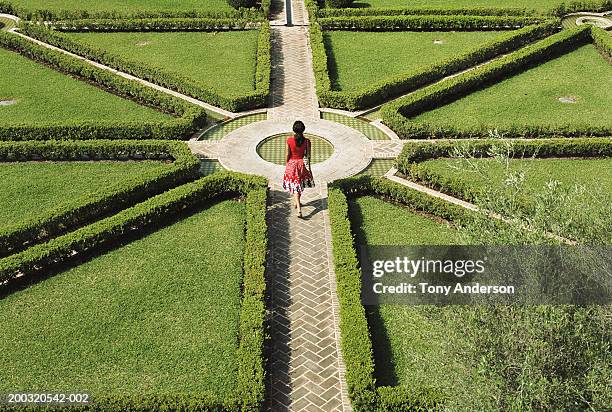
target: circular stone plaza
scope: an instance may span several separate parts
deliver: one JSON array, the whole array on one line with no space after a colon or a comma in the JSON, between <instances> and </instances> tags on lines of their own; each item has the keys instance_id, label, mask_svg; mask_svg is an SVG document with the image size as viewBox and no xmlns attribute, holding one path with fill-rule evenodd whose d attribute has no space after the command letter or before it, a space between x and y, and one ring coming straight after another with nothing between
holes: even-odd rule
<instances>
[{"instance_id":1,"label":"circular stone plaza","mask_svg":"<svg viewBox=\"0 0 612 412\"><path fill-rule=\"evenodd\" d=\"M108 0L0 0L0 314L0 410L185 411L402 411L611 410L610 250L612 227L612 3L608 0L569 1L565 0ZM384 246L425 253L426 247L523 245L588 251L589 262L571 267L584 281L587 264L598 292L595 300L528 305L508 304L373 303L365 300L370 254ZM282 183L294 121L302 120L310 143L315 186L304 190L300 217ZM533 286L544 269L532 262L522 282Z\"/></svg>"}]
</instances>

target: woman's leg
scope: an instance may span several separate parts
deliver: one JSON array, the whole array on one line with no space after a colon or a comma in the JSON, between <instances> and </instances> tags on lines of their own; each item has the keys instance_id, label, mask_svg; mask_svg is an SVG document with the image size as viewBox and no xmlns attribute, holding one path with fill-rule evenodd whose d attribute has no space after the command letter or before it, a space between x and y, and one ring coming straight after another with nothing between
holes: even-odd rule
<instances>
[{"instance_id":1,"label":"woman's leg","mask_svg":"<svg viewBox=\"0 0 612 412\"><path fill-rule=\"evenodd\" d=\"M296 192L294 196L295 200L295 204L298 212L298 215L301 214L301 201L300 203L301 198L301 194L300 192Z\"/></svg>"}]
</instances>

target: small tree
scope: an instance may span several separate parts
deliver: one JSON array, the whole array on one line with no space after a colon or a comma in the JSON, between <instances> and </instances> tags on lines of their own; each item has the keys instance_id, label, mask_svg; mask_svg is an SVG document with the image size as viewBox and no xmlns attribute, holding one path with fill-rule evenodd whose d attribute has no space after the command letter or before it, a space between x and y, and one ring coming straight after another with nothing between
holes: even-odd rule
<instances>
[{"instance_id":1,"label":"small tree","mask_svg":"<svg viewBox=\"0 0 612 412\"><path fill-rule=\"evenodd\" d=\"M257 0L227 0L229 5L234 8L236 9L243 8L252 8L256 6Z\"/></svg>"}]
</instances>

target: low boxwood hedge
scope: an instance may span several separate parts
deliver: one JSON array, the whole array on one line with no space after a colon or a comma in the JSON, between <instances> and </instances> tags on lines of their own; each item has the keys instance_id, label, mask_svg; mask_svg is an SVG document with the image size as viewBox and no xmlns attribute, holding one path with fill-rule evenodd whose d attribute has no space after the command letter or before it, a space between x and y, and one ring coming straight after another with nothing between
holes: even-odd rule
<instances>
[{"instance_id":1,"label":"low boxwood hedge","mask_svg":"<svg viewBox=\"0 0 612 412\"><path fill-rule=\"evenodd\" d=\"M398 171L413 180L434 189L472 202L478 195L471 186L460 179L434 173L420 163L433 159L449 157L458 149L462 152L466 152L476 157L490 157L493 149L497 147L505 148L507 142L493 139L485 139L484 140L457 142L442 141L436 142L422 142L412 145L406 145L396 161ZM606 138L563 138L559 139L518 140L512 142L512 151L508 153L511 157L518 158L526 157L549 158L585 158L612 157L612 139Z\"/></svg>"},{"instance_id":2,"label":"low boxwood hedge","mask_svg":"<svg viewBox=\"0 0 612 412\"><path fill-rule=\"evenodd\" d=\"M0 228L0 257L15 253L26 247L42 242L107 215L117 212L162 192L197 178L199 171L200 163L184 143L165 141L117 141L101 140L99 141L58 141L0 142L0 162L42 161L115 160L119 161L132 159L139 160L170 160L172 164L162 170L153 170L143 175L127 176L119 183L103 191L71 200L62 206L39 216L35 219Z\"/></svg>"},{"instance_id":3,"label":"low boxwood hedge","mask_svg":"<svg viewBox=\"0 0 612 412\"><path fill-rule=\"evenodd\" d=\"M514 29L541 22L542 18L527 16L484 16L478 15L474 16L458 15L393 15L389 16L355 16L324 18L317 19L324 30L354 30L377 31L407 30L418 31L436 31L477 30L501 30Z\"/></svg>"},{"instance_id":4,"label":"low boxwood hedge","mask_svg":"<svg viewBox=\"0 0 612 412\"><path fill-rule=\"evenodd\" d=\"M501 55L518 49L526 45L558 31L557 22L550 21L542 24L530 26L506 33L497 39L489 42L474 50L422 69L416 70L386 79L355 92L339 91L331 90L326 51L321 30L314 22L311 27L311 43L313 54L313 63L320 104L325 107L338 108L350 110L364 109L375 106L453 74L477 65Z\"/></svg>"},{"instance_id":5,"label":"low boxwood hedge","mask_svg":"<svg viewBox=\"0 0 612 412\"><path fill-rule=\"evenodd\" d=\"M382 178L367 176L362 176L333 182L330 186L328 200L332 238L334 265L340 309L341 350L346 367L346 377L350 399L354 410L365 412L379 411L432 410L440 408L444 401L443 395L438 393L415 393L404 387L377 387L374 376L374 364L372 344L365 309L361 302L361 273L349 217L347 196L376 195L404 204L413 209L426 212L453 221L458 222L469 219L471 213L460 207Z\"/></svg>"},{"instance_id":6,"label":"low boxwood hedge","mask_svg":"<svg viewBox=\"0 0 612 412\"><path fill-rule=\"evenodd\" d=\"M21 31L28 36L121 71L128 73L137 77L193 97L210 104L235 112L258 108L267 106L270 90L270 29L268 22L260 24L257 55L255 91L244 95L231 95L221 93L186 76L168 72L163 69L144 63L131 61L122 57L73 39L60 32L47 29L43 26L30 24L22 25ZM87 23L78 23L73 27L72 22L56 26L60 31L72 26L71 30L78 30L87 27ZM116 23L116 30L137 30L139 23L134 26L121 26L121 23ZM170 21L164 20L169 26L159 29L163 31L172 30ZM98 29L109 28L103 24Z\"/></svg>"},{"instance_id":7,"label":"low boxwood hedge","mask_svg":"<svg viewBox=\"0 0 612 412\"><path fill-rule=\"evenodd\" d=\"M0 32L0 47L12 50L52 68L94 84L107 91L152 107L177 117L171 120L160 122L79 122L63 124L0 126L0 140L35 140L68 139L72 140L113 138L120 139L185 139L191 136L195 130L206 123L206 113L204 109L175 97L145 86L135 80L129 80L61 52L44 47L15 33Z\"/></svg>"},{"instance_id":8,"label":"low boxwood hedge","mask_svg":"<svg viewBox=\"0 0 612 412\"><path fill-rule=\"evenodd\" d=\"M592 31L603 44L597 47L604 52L609 49L609 39L602 39L598 32L589 26L583 26L563 31L488 64L447 80L416 91L409 95L391 102L383 106L381 112L383 122L392 129L403 139L487 137L490 131L484 128L469 130L458 129L453 126L438 127L425 123L412 122L409 118L435 107L452 102L473 91L498 82L515 74L559 56L593 40ZM498 129L499 133L507 137L527 138L551 136L605 136L611 132L605 128L585 125L563 125L551 127L545 127L537 125L521 124L515 126Z\"/></svg>"},{"instance_id":9,"label":"low boxwood hedge","mask_svg":"<svg viewBox=\"0 0 612 412\"><path fill-rule=\"evenodd\" d=\"M202 18L225 19L238 19L261 20L268 16L270 7L270 0L262 0L261 5L259 9L252 9L241 8L237 10L217 11L192 10L176 11L169 10L159 11L151 11L127 12L118 10L104 11L93 11L75 8L67 10L31 9L14 5L10 1L4 0L0 0L0 13L5 13L19 16L22 20L47 21L51 21L71 19L130 19L153 18Z\"/></svg>"},{"instance_id":10,"label":"low boxwood hedge","mask_svg":"<svg viewBox=\"0 0 612 412\"><path fill-rule=\"evenodd\" d=\"M484 8L480 7L472 8L462 8L452 9L433 7L416 8L414 7L368 7L366 8L323 8L318 11L318 16L322 18L333 17L372 16L389 16L412 15L458 15L481 16L522 16L534 14L533 12L524 8Z\"/></svg>"},{"instance_id":11,"label":"low boxwood hedge","mask_svg":"<svg viewBox=\"0 0 612 412\"><path fill-rule=\"evenodd\" d=\"M261 24L248 19L235 19L187 18L145 18L143 19L89 19L59 20L45 24L46 27L56 30L67 32L81 32L85 31L104 32L124 32L171 31L217 31L240 30L251 29Z\"/></svg>"},{"instance_id":12,"label":"low boxwood hedge","mask_svg":"<svg viewBox=\"0 0 612 412\"><path fill-rule=\"evenodd\" d=\"M0 282L9 281L16 276L34 276L56 265L69 262L77 257L100 253L128 236L159 225L181 214L200 207L217 198L231 196L246 196L246 219L245 248L237 357L237 389L229 398L221 400L207 394L185 394L149 396L133 396L113 395L96 397L89 406L79 406L79 410L114 411L180 410L185 411L259 411L262 407L265 393L263 347L265 336L264 324L265 310L265 262L267 247L266 205L267 187L265 179L233 173L225 172L206 177L173 189L107 218L75 231L0 260Z\"/></svg>"}]
</instances>

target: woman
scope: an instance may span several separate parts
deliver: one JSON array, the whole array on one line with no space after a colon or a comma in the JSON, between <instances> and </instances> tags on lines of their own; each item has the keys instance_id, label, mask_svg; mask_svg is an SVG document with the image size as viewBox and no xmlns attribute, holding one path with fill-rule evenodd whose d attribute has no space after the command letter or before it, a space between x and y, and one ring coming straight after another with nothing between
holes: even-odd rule
<instances>
[{"instance_id":1,"label":"woman","mask_svg":"<svg viewBox=\"0 0 612 412\"><path fill-rule=\"evenodd\" d=\"M311 141L304 136L305 127L304 123L300 121L296 121L293 126L294 136L287 138L286 168L283 179L283 186L284 190L294 194L295 206L298 212L298 217L302 217L301 205L300 201L302 193L305 187L314 187L314 180L311 172L306 166L304 162L305 157L310 167L311 145Z\"/></svg>"}]
</instances>

